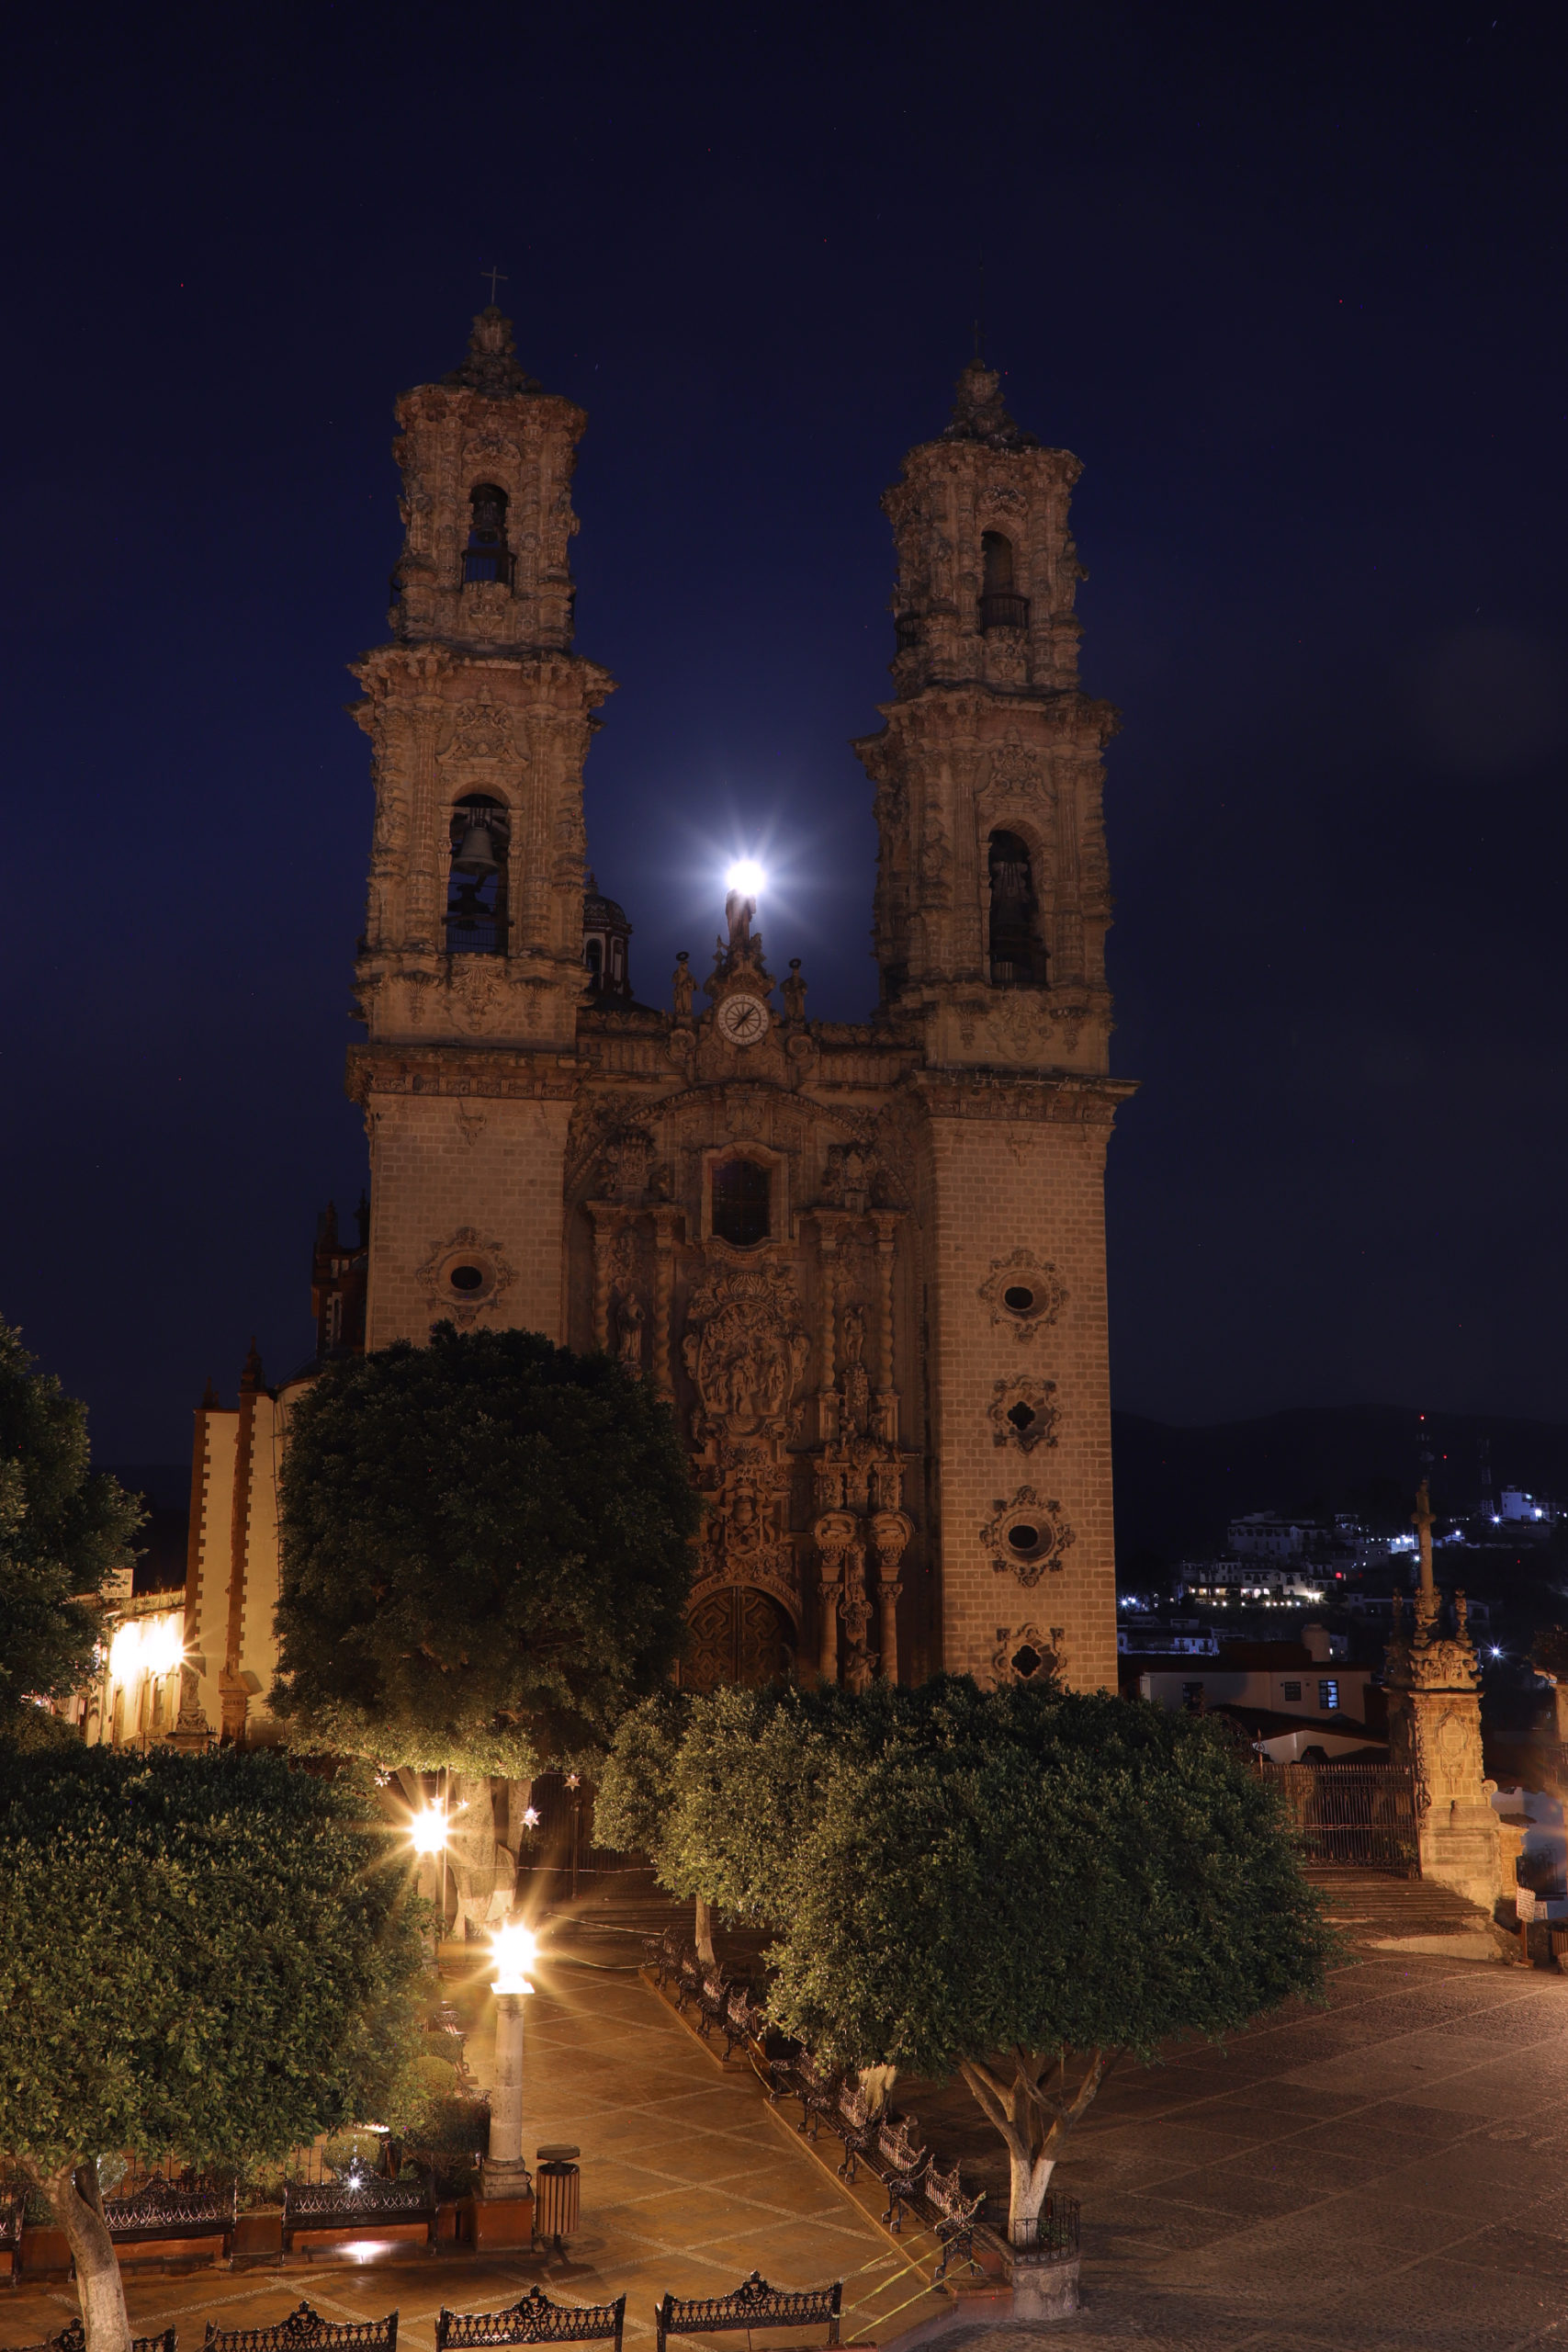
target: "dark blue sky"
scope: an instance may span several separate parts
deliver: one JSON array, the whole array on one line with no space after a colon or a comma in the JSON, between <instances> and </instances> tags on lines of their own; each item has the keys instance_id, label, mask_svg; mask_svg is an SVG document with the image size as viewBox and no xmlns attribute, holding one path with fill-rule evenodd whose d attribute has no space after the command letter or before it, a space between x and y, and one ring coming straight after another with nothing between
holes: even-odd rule
<instances>
[{"instance_id":1,"label":"dark blue sky","mask_svg":"<svg viewBox=\"0 0 1568 2352\"><path fill-rule=\"evenodd\" d=\"M177 1458L206 1372L231 1396L252 1329L275 1375L308 1351L308 1250L317 1205L357 1194L364 1144L340 1080L370 816L367 763L344 664L384 634L384 581L398 547L390 401L457 362L494 259L525 364L591 413L578 478L579 645L620 680L587 771L593 863L633 917L638 991L661 1002L675 948L709 945L723 854L766 837L789 888L762 912L773 959L802 955L815 1013L869 1008L870 794L847 747L888 690L890 544L877 500L908 445L939 429L969 345L983 252L987 343L1021 422L1078 453L1086 683L1124 709L1109 777L1118 1069L1144 1081L1111 1148L1112 1349L1118 1402L1179 1420L1360 1398L1566 1417L1564 1201L1564 236L1561 12L1459 6L648 8L400 6L41 12L10 32L6 112L6 808L0 1310L88 1402L103 1458Z\"/></svg>"}]
</instances>

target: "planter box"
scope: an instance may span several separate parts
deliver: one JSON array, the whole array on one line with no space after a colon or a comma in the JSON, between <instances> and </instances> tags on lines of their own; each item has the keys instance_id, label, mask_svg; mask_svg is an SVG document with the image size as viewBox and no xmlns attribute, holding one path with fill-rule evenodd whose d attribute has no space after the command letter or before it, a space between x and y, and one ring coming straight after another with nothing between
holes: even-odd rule
<instances>
[{"instance_id":1,"label":"planter box","mask_svg":"<svg viewBox=\"0 0 1568 2352\"><path fill-rule=\"evenodd\" d=\"M423 2221L396 2222L367 2214L364 2221L318 2227L295 2226L289 2231L289 2252L348 2244L413 2244L426 2248L429 2244L429 2224Z\"/></svg>"},{"instance_id":2,"label":"planter box","mask_svg":"<svg viewBox=\"0 0 1568 2352\"><path fill-rule=\"evenodd\" d=\"M477 2196L467 2199L465 2213L466 2235L478 2251L532 2246L534 2232L535 2204L531 2197L487 2199Z\"/></svg>"},{"instance_id":3,"label":"planter box","mask_svg":"<svg viewBox=\"0 0 1568 2352\"><path fill-rule=\"evenodd\" d=\"M116 2245L116 2256L122 2271L146 2261L185 2261L204 2260L218 2264L228 2251L229 2232L187 2237L170 2234L168 2238L139 2238Z\"/></svg>"},{"instance_id":4,"label":"planter box","mask_svg":"<svg viewBox=\"0 0 1568 2352\"><path fill-rule=\"evenodd\" d=\"M441 2245L457 2245L463 2234L460 2224L464 2214L464 2204L462 2200L448 2200L438 2203L436 2242Z\"/></svg>"},{"instance_id":5,"label":"planter box","mask_svg":"<svg viewBox=\"0 0 1568 2352\"><path fill-rule=\"evenodd\" d=\"M72 2263L69 2243L63 2231L52 2226L23 2227L20 2269L24 2277L69 2272Z\"/></svg>"},{"instance_id":6,"label":"planter box","mask_svg":"<svg viewBox=\"0 0 1568 2352\"><path fill-rule=\"evenodd\" d=\"M283 2249L281 2209L261 2209L243 2212L239 2215L231 2244L231 2258L236 2261L280 2260Z\"/></svg>"}]
</instances>

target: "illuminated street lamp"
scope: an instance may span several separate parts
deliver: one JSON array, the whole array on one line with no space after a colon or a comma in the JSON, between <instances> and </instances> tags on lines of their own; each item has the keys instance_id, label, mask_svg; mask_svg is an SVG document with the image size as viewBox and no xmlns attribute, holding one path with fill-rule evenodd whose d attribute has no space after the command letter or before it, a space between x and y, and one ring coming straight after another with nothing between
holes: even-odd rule
<instances>
[{"instance_id":1,"label":"illuminated street lamp","mask_svg":"<svg viewBox=\"0 0 1568 2352\"><path fill-rule=\"evenodd\" d=\"M528 2198L532 2193L532 2182L523 2157L524 2002L534 1989L525 1973L536 1956L536 1940L529 1929L519 1922L508 1922L496 1929L492 1938L492 1956L497 1973L491 1987L496 2002L496 2057L487 2154L482 2169L481 2192L486 2200Z\"/></svg>"}]
</instances>

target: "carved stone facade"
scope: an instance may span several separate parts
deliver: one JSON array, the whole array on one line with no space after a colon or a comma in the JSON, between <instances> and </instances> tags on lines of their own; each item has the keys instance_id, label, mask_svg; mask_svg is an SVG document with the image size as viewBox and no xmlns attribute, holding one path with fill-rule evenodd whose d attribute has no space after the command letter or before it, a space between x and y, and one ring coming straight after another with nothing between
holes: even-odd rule
<instances>
[{"instance_id":1,"label":"carved stone facade","mask_svg":"<svg viewBox=\"0 0 1568 2352\"><path fill-rule=\"evenodd\" d=\"M881 853L874 916L882 1001L864 1023L811 1020L799 958L775 978L749 899L732 892L706 979L682 955L664 1010L638 1002L626 963L630 925L587 877L581 769L611 678L573 649L570 481L583 413L540 390L514 360L509 322L482 312L464 367L399 401L405 537L389 641L358 664L377 793L367 913L355 984L368 1038L350 1053L349 1087L366 1114L372 1170L366 1344L424 1339L435 1319L534 1328L579 1349L607 1348L670 1399L708 1508L698 1552L688 1679L818 1672L852 1686L947 1669L1025 1679L1055 1659L1077 1687L1116 1684L1102 1171L1121 1083L1109 1078L1100 755L1115 714L1079 692L1068 499L1078 464L1012 425L989 370L965 368L951 425L910 453L887 501L898 554L893 694L880 730L857 746L873 783Z\"/></svg>"}]
</instances>

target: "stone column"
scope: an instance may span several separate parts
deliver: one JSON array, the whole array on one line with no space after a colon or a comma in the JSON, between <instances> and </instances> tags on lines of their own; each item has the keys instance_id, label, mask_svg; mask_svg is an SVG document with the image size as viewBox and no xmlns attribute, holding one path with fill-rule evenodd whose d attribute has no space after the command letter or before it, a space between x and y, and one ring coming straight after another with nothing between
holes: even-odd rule
<instances>
[{"instance_id":1,"label":"stone column","mask_svg":"<svg viewBox=\"0 0 1568 2352\"><path fill-rule=\"evenodd\" d=\"M488 2152L483 2167L483 2193L486 2198L513 2198L531 2194L531 2183L523 2156L523 2091L525 1996L519 1993L496 1994L496 2056L494 2083L491 2094Z\"/></svg>"},{"instance_id":2,"label":"stone column","mask_svg":"<svg viewBox=\"0 0 1568 2352\"><path fill-rule=\"evenodd\" d=\"M818 1549L821 1581L819 1671L824 1681L836 1684L839 1678L838 1624L843 1564L856 1530L856 1521L849 1512L838 1511L824 1514L815 1524L813 1535Z\"/></svg>"},{"instance_id":3,"label":"stone column","mask_svg":"<svg viewBox=\"0 0 1568 2352\"><path fill-rule=\"evenodd\" d=\"M897 1606L902 1589L898 1577L900 1560L913 1532L912 1523L902 1511L880 1511L874 1516L869 1526L877 1555L882 1677L894 1684L898 1680Z\"/></svg>"}]
</instances>

